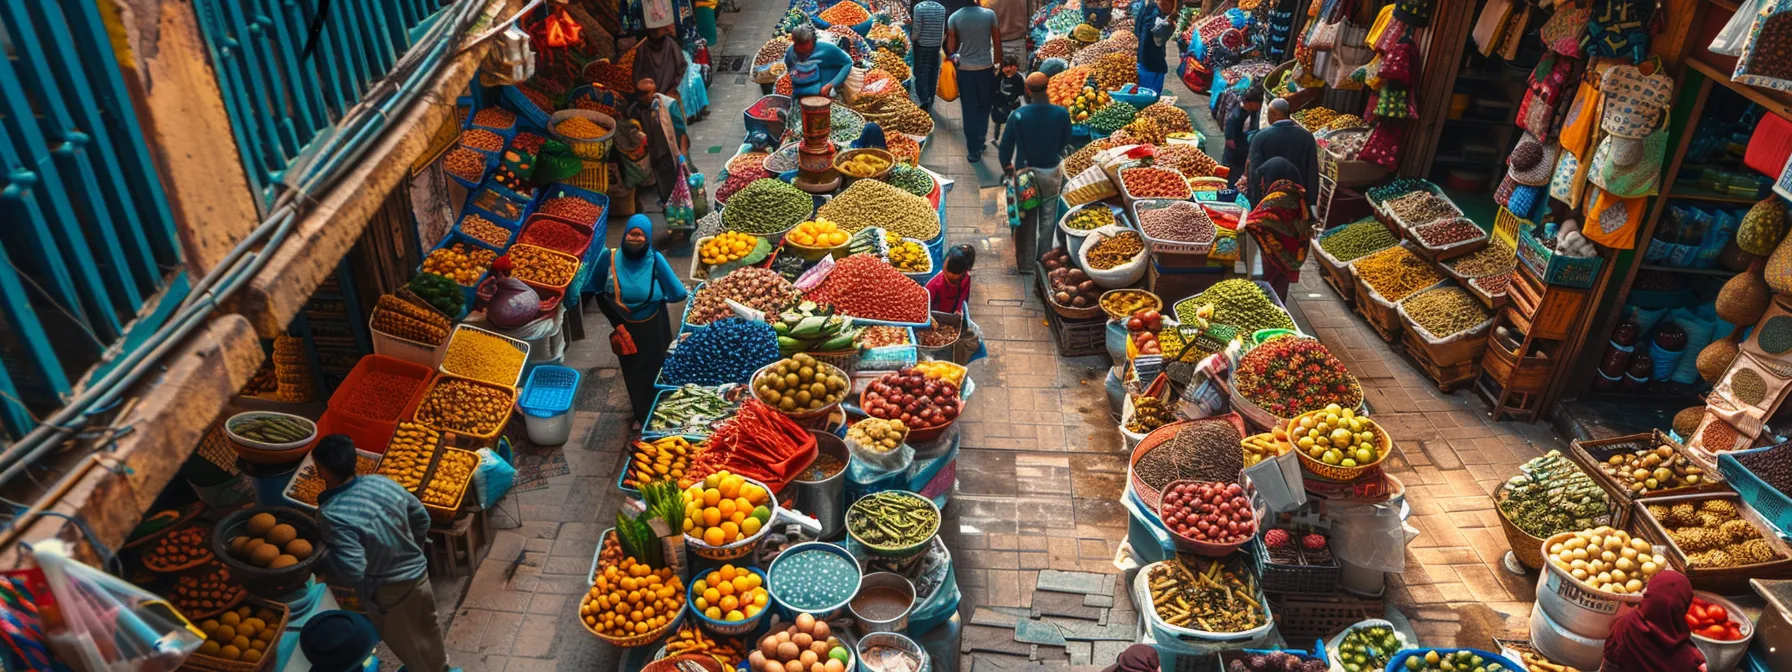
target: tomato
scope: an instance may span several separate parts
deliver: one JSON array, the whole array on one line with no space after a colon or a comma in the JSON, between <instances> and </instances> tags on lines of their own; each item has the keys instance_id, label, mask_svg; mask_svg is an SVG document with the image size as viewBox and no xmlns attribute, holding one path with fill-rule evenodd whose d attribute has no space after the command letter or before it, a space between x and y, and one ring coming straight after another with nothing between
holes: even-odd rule
<instances>
[{"instance_id":1,"label":"tomato","mask_svg":"<svg viewBox=\"0 0 1792 672\"><path fill-rule=\"evenodd\" d=\"M1703 627L1703 623L1689 612L1684 617L1689 627L1696 630Z\"/></svg>"},{"instance_id":2,"label":"tomato","mask_svg":"<svg viewBox=\"0 0 1792 672\"><path fill-rule=\"evenodd\" d=\"M1708 620L1720 623L1727 622L1729 618L1727 611L1723 606L1715 604L1711 604L1704 610L1705 616Z\"/></svg>"},{"instance_id":3,"label":"tomato","mask_svg":"<svg viewBox=\"0 0 1792 672\"><path fill-rule=\"evenodd\" d=\"M1717 639L1725 639L1726 629L1723 625L1710 625L1703 629L1699 634L1708 638Z\"/></svg>"}]
</instances>

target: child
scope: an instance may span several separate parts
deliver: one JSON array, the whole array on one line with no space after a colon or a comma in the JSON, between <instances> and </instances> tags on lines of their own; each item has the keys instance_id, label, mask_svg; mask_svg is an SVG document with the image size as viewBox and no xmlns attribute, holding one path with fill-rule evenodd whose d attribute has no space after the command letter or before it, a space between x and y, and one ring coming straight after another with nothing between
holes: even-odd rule
<instances>
[{"instance_id":1,"label":"child","mask_svg":"<svg viewBox=\"0 0 1792 672\"><path fill-rule=\"evenodd\" d=\"M994 125L994 141L999 145L1002 135L1002 129L1011 114L1021 106L1026 89L1024 79L1019 72L1018 56L1013 54L1005 54L1000 76L998 80L998 94L997 99L991 109L991 120Z\"/></svg>"},{"instance_id":2,"label":"child","mask_svg":"<svg viewBox=\"0 0 1792 672\"><path fill-rule=\"evenodd\" d=\"M926 286L931 295L931 310L936 312L956 314L961 312L968 301L971 282L969 273L974 266L976 254L975 248L969 244L961 244L949 249L945 257L943 271L930 280Z\"/></svg>"}]
</instances>

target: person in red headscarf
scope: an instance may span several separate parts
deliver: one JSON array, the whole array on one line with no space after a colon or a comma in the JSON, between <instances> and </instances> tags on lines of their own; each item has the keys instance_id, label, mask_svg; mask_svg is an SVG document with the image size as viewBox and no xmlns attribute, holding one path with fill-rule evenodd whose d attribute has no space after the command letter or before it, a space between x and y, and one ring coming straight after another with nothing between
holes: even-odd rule
<instances>
[{"instance_id":1,"label":"person in red headscarf","mask_svg":"<svg viewBox=\"0 0 1792 672\"><path fill-rule=\"evenodd\" d=\"M1160 672L1160 662L1158 653L1152 646L1141 644L1134 644L1123 651L1117 658L1114 664L1106 668L1102 672Z\"/></svg>"},{"instance_id":2,"label":"person in red headscarf","mask_svg":"<svg viewBox=\"0 0 1792 672\"><path fill-rule=\"evenodd\" d=\"M1660 571L1649 580L1641 605L1617 618L1604 647L1601 671L1610 672L1706 672L1705 658L1690 639L1691 630L1685 617L1693 599L1693 591L1685 574L1669 569Z\"/></svg>"}]
</instances>

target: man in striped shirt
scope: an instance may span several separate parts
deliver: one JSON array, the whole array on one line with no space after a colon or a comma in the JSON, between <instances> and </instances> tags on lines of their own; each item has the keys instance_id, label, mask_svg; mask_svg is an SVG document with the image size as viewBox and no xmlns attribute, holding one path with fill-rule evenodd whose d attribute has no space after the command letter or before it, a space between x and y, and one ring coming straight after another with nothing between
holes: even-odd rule
<instances>
[{"instance_id":1,"label":"man in striped shirt","mask_svg":"<svg viewBox=\"0 0 1792 672\"><path fill-rule=\"evenodd\" d=\"M325 565L333 581L354 588L361 599L362 607L407 672L444 672L449 669L423 550L430 525L429 516L418 499L393 480L381 475L356 476L357 453L351 438L340 434L323 437L312 453L319 475L327 486L319 496L319 517L326 554Z\"/></svg>"},{"instance_id":2,"label":"man in striped shirt","mask_svg":"<svg viewBox=\"0 0 1792 672\"><path fill-rule=\"evenodd\" d=\"M944 6L934 0L921 0L912 6L911 38L914 44L913 64L914 90L918 106L929 112L935 95L940 67L941 50L944 40L947 16Z\"/></svg>"}]
</instances>

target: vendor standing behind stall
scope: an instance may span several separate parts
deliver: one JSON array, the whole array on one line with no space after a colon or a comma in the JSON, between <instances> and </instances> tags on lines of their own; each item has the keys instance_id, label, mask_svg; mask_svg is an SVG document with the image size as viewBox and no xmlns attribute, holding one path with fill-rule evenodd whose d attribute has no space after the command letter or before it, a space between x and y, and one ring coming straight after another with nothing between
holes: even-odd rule
<instances>
[{"instance_id":1,"label":"vendor standing behind stall","mask_svg":"<svg viewBox=\"0 0 1792 672\"><path fill-rule=\"evenodd\" d=\"M688 293L664 256L650 245L652 221L638 213L628 220L620 247L603 249L596 262L586 293L598 293L600 308L613 327L611 346L618 358L637 428L648 416L655 394L653 382L659 373L675 334L666 305L686 300Z\"/></svg>"},{"instance_id":2,"label":"vendor standing behind stall","mask_svg":"<svg viewBox=\"0 0 1792 672\"><path fill-rule=\"evenodd\" d=\"M832 96L835 90L846 81L852 66L852 59L843 49L833 44L817 41L814 29L804 24L790 33L792 44L787 49L784 59L787 71L790 76L795 96Z\"/></svg>"},{"instance_id":3,"label":"vendor standing behind stall","mask_svg":"<svg viewBox=\"0 0 1792 672\"><path fill-rule=\"evenodd\" d=\"M666 26L649 30L648 36L637 48L632 74L637 85L644 80L650 80L656 83L656 87L663 86L666 94L676 99L681 99L677 85L684 80L688 65L683 49L677 40L673 38L673 26Z\"/></svg>"}]
</instances>

